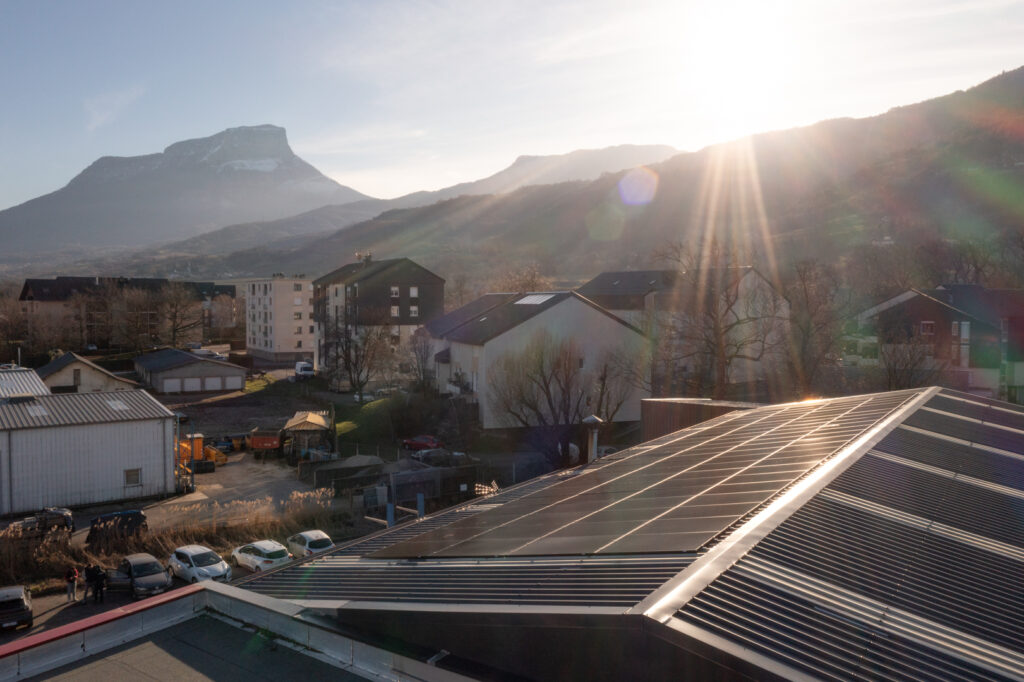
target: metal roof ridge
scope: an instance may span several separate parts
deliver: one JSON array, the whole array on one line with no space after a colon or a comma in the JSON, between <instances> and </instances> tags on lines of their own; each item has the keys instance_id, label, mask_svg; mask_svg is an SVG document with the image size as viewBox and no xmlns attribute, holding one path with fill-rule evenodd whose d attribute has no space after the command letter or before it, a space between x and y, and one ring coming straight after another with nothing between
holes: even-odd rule
<instances>
[{"instance_id":1,"label":"metal roof ridge","mask_svg":"<svg viewBox=\"0 0 1024 682\"><path fill-rule=\"evenodd\" d=\"M751 550L762 539L788 518L885 437L906 418L940 391L938 386L918 390L916 395L864 431L853 441L760 511L689 566L649 595L646 599L632 609L629 613L639 613L666 624L677 611Z\"/></svg>"}]
</instances>

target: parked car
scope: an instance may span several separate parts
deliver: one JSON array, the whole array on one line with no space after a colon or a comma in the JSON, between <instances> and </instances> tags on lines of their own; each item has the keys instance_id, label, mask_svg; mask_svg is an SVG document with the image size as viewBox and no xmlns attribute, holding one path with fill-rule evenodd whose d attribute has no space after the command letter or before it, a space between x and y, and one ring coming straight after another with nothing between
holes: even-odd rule
<instances>
[{"instance_id":1,"label":"parked car","mask_svg":"<svg viewBox=\"0 0 1024 682\"><path fill-rule=\"evenodd\" d=\"M124 557L115 569L106 569L106 587L110 590L120 590L129 591L133 598L140 598L162 593L171 587L172 581L169 569L165 568L149 553L138 553Z\"/></svg>"},{"instance_id":2,"label":"parked car","mask_svg":"<svg viewBox=\"0 0 1024 682\"><path fill-rule=\"evenodd\" d=\"M312 530L299 533L288 538L287 543L288 548L294 556L298 557L307 556L326 551L333 548L334 544L328 535L320 530Z\"/></svg>"},{"instance_id":3,"label":"parked car","mask_svg":"<svg viewBox=\"0 0 1024 682\"><path fill-rule=\"evenodd\" d=\"M175 549L170 558L168 565L172 574L187 582L193 583L210 579L221 582L227 582L231 580L232 574L231 567L217 554L205 546L197 545L187 545Z\"/></svg>"},{"instance_id":4,"label":"parked car","mask_svg":"<svg viewBox=\"0 0 1024 682\"><path fill-rule=\"evenodd\" d=\"M403 439L400 444L404 449L417 451L420 450L442 448L444 447L441 441L434 436L426 435L420 435L412 438Z\"/></svg>"},{"instance_id":5,"label":"parked car","mask_svg":"<svg viewBox=\"0 0 1024 682\"><path fill-rule=\"evenodd\" d=\"M33 615L31 593L25 586L9 586L0 588L0 628L16 628L22 625L32 628L33 623Z\"/></svg>"},{"instance_id":6,"label":"parked car","mask_svg":"<svg viewBox=\"0 0 1024 682\"><path fill-rule=\"evenodd\" d=\"M9 532L13 535L29 540L34 539L41 540L53 534L65 534L66 539L74 530L74 523L71 511L65 508L47 507L33 515L13 522L9 526Z\"/></svg>"},{"instance_id":7,"label":"parked car","mask_svg":"<svg viewBox=\"0 0 1024 682\"><path fill-rule=\"evenodd\" d=\"M261 540L256 542L238 547L232 552L231 559L233 565L245 567L252 571L257 572L271 569L286 563L293 558L284 546L274 540Z\"/></svg>"},{"instance_id":8,"label":"parked car","mask_svg":"<svg viewBox=\"0 0 1024 682\"><path fill-rule=\"evenodd\" d=\"M87 544L95 542L104 537L134 535L138 535L148 530L148 524L145 513L140 510L126 510L101 515L92 519L90 523L90 529L86 540Z\"/></svg>"}]
</instances>

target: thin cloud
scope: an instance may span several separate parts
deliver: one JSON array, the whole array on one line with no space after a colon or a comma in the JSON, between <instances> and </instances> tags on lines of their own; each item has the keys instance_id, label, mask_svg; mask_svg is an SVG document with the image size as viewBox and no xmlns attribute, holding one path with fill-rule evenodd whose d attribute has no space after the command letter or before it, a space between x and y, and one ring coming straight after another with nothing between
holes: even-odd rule
<instances>
[{"instance_id":1,"label":"thin cloud","mask_svg":"<svg viewBox=\"0 0 1024 682\"><path fill-rule=\"evenodd\" d=\"M88 131L92 132L116 120L126 108L141 97L145 92L145 88L139 85L122 90L104 93L86 99L83 104L87 117L86 127Z\"/></svg>"}]
</instances>

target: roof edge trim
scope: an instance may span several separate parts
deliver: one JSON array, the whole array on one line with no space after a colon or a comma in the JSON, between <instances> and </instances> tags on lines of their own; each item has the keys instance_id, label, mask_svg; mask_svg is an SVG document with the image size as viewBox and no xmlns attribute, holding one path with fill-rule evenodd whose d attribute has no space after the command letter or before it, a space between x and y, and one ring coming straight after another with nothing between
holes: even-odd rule
<instances>
[{"instance_id":1,"label":"roof edge trim","mask_svg":"<svg viewBox=\"0 0 1024 682\"><path fill-rule=\"evenodd\" d=\"M732 533L635 607L630 612L643 614L662 623L669 623L674 613L716 579L779 525L897 427L908 416L939 392L939 387L929 387L920 391L892 413L863 433L855 440Z\"/></svg>"}]
</instances>

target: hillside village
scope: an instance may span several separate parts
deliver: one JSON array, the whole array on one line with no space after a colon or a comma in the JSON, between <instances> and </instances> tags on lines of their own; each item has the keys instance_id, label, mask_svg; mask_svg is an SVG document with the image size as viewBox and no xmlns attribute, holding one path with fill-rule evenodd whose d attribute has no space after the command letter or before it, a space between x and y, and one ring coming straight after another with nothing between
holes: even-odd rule
<instances>
[{"instance_id":1,"label":"hillside village","mask_svg":"<svg viewBox=\"0 0 1024 682\"><path fill-rule=\"evenodd\" d=\"M477 181L381 201L337 183L294 154L277 125L246 126L172 144L156 155L101 158L58 191L0 212L0 236L13 235L0 262L0 581L0 680L127 670L215 679L246 674L384 679L1020 679L1024 664L1024 595L1024 244L1019 195L1024 143L1016 124L1024 69L967 90L865 119L837 120L683 153L663 145L635 145L519 159L510 168ZM137 227L136 208L147 205L161 216L159 241ZM699 190L711 169L728 179L713 192ZM962 220L939 220L931 214L956 203ZM203 652L212 642L225 659L213 664Z\"/></svg>"}]
</instances>

